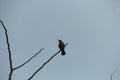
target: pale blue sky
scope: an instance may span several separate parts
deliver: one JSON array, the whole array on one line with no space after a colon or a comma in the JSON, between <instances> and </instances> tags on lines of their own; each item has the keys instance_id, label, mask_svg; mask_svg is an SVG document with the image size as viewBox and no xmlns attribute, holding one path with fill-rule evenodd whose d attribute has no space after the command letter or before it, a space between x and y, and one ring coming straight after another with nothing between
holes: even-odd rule
<instances>
[{"instance_id":1,"label":"pale blue sky","mask_svg":"<svg viewBox=\"0 0 120 80\"><path fill-rule=\"evenodd\" d=\"M57 39L61 39L69 44L66 48L66 56L57 55L54 59L43 68L32 80L110 80L110 76L113 71L120 66L120 28L120 0L0 0L0 17L3 21L8 30L12 53L13 65L15 67L19 65L25 61L29 58L41 48L46 48L42 53L35 58L30 63L23 67L15 71L13 75L12 80L27 80L30 75L37 69L41 66L40 65L59 50L57 46L58 42ZM1 35L0 42L1 42L0 47L0 80L7 80L9 66L8 68L8 54L6 48L5 38L3 30L0 25L0 37ZM120 71L119 69L114 78L114 80L120 79Z\"/></svg>"}]
</instances>

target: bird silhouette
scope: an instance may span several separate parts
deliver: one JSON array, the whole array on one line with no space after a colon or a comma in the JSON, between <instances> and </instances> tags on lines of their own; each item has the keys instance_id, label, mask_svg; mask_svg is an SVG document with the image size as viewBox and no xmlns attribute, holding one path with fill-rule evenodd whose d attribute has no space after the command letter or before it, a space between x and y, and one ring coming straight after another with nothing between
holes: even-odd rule
<instances>
[{"instance_id":1,"label":"bird silhouette","mask_svg":"<svg viewBox=\"0 0 120 80\"><path fill-rule=\"evenodd\" d=\"M61 52L61 55L65 56L64 55L66 54L64 48L65 50L65 45L63 41L61 40L57 40L59 41L58 46Z\"/></svg>"}]
</instances>

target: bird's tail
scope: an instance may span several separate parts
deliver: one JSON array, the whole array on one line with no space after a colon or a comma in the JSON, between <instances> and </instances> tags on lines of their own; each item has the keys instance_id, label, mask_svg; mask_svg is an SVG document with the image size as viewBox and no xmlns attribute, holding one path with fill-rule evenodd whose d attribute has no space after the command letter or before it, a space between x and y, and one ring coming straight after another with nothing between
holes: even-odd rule
<instances>
[{"instance_id":1,"label":"bird's tail","mask_svg":"<svg viewBox=\"0 0 120 80\"><path fill-rule=\"evenodd\" d=\"M62 50L61 53L61 55L65 56L64 55L66 54L64 50Z\"/></svg>"}]
</instances>

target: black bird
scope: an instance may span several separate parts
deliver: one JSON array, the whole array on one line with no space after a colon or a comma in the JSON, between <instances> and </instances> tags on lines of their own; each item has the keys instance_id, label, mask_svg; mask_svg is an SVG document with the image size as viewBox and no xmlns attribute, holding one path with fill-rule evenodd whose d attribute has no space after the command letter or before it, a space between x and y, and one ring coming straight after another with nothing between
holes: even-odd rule
<instances>
[{"instance_id":1,"label":"black bird","mask_svg":"<svg viewBox=\"0 0 120 80\"><path fill-rule=\"evenodd\" d=\"M65 45L63 41L62 40L58 40L59 42L58 46L61 52L61 55L65 55L66 54L64 48L65 50Z\"/></svg>"}]
</instances>

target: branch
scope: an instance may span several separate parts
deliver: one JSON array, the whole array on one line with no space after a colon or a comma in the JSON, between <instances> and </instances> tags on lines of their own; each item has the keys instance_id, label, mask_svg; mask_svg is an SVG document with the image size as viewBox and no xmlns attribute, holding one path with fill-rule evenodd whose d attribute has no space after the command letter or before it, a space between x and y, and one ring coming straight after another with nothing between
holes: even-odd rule
<instances>
[{"instance_id":1,"label":"branch","mask_svg":"<svg viewBox=\"0 0 120 80\"><path fill-rule=\"evenodd\" d=\"M13 71L19 68L20 68L29 62L35 57L43 50L45 49L43 48L41 49L34 55L28 60L19 66L14 68L13 67L12 61L11 52L9 40L8 36L7 29L1 19L0 22L1 23L3 28L5 32L6 41L7 45L7 49L9 54L9 62L10 68L9 79L7 80L11 80Z\"/></svg>"},{"instance_id":2,"label":"branch","mask_svg":"<svg viewBox=\"0 0 120 80\"><path fill-rule=\"evenodd\" d=\"M13 68L13 70L15 70L22 67L29 62L35 57L43 50L45 49L43 48L41 49L35 54L30 58L22 64L17 67Z\"/></svg>"},{"instance_id":3,"label":"branch","mask_svg":"<svg viewBox=\"0 0 120 80\"><path fill-rule=\"evenodd\" d=\"M11 51L10 46L9 39L7 31L7 29L1 19L0 22L1 23L3 28L5 32L6 41L7 45L7 49L9 54L9 63L10 67L9 80L11 80L11 78L13 70L12 64Z\"/></svg>"},{"instance_id":4,"label":"branch","mask_svg":"<svg viewBox=\"0 0 120 80\"><path fill-rule=\"evenodd\" d=\"M53 58L59 53L60 53L60 50L56 53L45 62L39 69L34 72L34 74L27 80L31 80L42 68Z\"/></svg>"},{"instance_id":5,"label":"branch","mask_svg":"<svg viewBox=\"0 0 120 80\"><path fill-rule=\"evenodd\" d=\"M114 70L110 76L110 79L113 80L113 75L117 72L118 68Z\"/></svg>"},{"instance_id":6,"label":"branch","mask_svg":"<svg viewBox=\"0 0 120 80\"><path fill-rule=\"evenodd\" d=\"M65 48L68 44L68 41L65 45Z\"/></svg>"}]
</instances>

